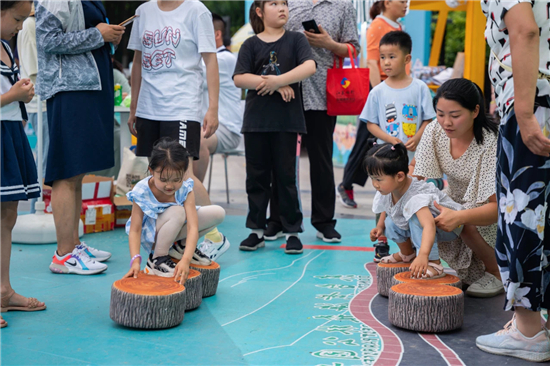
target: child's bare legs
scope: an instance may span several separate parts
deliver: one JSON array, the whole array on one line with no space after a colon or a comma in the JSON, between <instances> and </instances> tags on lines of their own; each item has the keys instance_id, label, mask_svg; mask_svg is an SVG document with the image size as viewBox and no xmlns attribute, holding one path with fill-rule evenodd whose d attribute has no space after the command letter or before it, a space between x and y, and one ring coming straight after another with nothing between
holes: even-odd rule
<instances>
[{"instance_id":1,"label":"child's bare legs","mask_svg":"<svg viewBox=\"0 0 550 366\"><path fill-rule=\"evenodd\" d=\"M10 281L10 264L12 241L12 231L17 219L17 211L18 201L13 201L9 202L2 202L1 205L1 254L1 297L8 296L13 292ZM9 299L9 305L16 306L29 306L29 299L21 295L14 293ZM44 302L40 302L37 306L43 306ZM3 318L0 323L4 323Z\"/></svg>"},{"instance_id":2,"label":"child's bare legs","mask_svg":"<svg viewBox=\"0 0 550 366\"><path fill-rule=\"evenodd\" d=\"M186 215L185 210L182 206L171 206L163 213L158 217L156 226L157 236L153 258L168 255L170 248L175 241L185 239L187 235ZM199 238L204 235L222 222L225 217L225 213L224 209L216 205L202 207L197 211L198 219L198 224Z\"/></svg>"},{"instance_id":3,"label":"child's bare legs","mask_svg":"<svg viewBox=\"0 0 550 366\"><path fill-rule=\"evenodd\" d=\"M404 256L409 256L415 254L415 249L411 240L411 231L403 229L397 226L393 221L390 216L386 216L385 223L385 233L387 238L397 243L397 244L401 252L392 254L394 259L398 262L404 261L400 254Z\"/></svg>"},{"instance_id":4,"label":"child's bare legs","mask_svg":"<svg viewBox=\"0 0 550 366\"><path fill-rule=\"evenodd\" d=\"M485 266L485 270L499 279L501 279L499 268L497 264L495 253L495 249L490 246L482 237L475 226L471 225L465 225L460 236L464 242L477 256L481 260Z\"/></svg>"},{"instance_id":5,"label":"child's bare legs","mask_svg":"<svg viewBox=\"0 0 550 366\"><path fill-rule=\"evenodd\" d=\"M412 242L410 238L407 238L407 240L403 242L397 244L399 248L401 253L405 256L411 255L416 253L414 252L416 252L413 246ZM396 261L401 262L402 260L401 255L400 257L399 253L394 253L393 256Z\"/></svg>"}]
</instances>

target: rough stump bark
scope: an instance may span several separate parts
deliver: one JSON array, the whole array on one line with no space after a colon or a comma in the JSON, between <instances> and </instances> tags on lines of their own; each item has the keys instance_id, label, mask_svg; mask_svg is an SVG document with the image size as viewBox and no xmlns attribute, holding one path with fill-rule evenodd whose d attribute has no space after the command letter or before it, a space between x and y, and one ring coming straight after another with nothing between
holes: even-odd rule
<instances>
[{"instance_id":1,"label":"rough stump bark","mask_svg":"<svg viewBox=\"0 0 550 366\"><path fill-rule=\"evenodd\" d=\"M391 287L389 294L389 306L388 311L389 321L395 326L406 329L419 332L435 333L448 331L460 328L463 324L464 306L464 294L461 289L446 285L435 285L412 283L408 282L399 284Z\"/></svg>"},{"instance_id":2,"label":"rough stump bark","mask_svg":"<svg viewBox=\"0 0 550 366\"><path fill-rule=\"evenodd\" d=\"M218 263L212 261L211 265L207 266L192 264L191 263L190 267L200 272L202 275L203 297L209 297L215 295L218 286L220 274L220 267Z\"/></svg>"},{"instance_id":3,"label":"rough stump bark","mask_svg":"<svg viewBox=\"0 0 550 366\"><path fill-rule=\"evenodd\" d=\"M401 272L409 271L410 263L404 263L378 263L376 272L377 278L377 287L378 291L381 296L388 297L390 288L393 284L393 276Z\"/></svg>"},{"instance_id":4,"label":"rough stump bark","mask_svg":"<svg viewBox=\"0 0 550 366\"><path fill-rule=\"evenodd\" d=\"M190 310L198 308L202 302L203 295L202 274L194 269L190 268L188 278L185 284L187 291L185 310Z\"/></svg>"},{"instance_id":5,"label":"rough stump bark","mask_svg":"<svg viewBox=\"0 0 550 366\"><path fill-rule=\"evenodd\" d=\"M110 306L110 316L113 321L124 326L145 329L158 329L174 327L183 321L186 301L186 288L172 279L139 273L138 278L126 278L116 281L112 286Z\"/></svg>"}]
</instances>

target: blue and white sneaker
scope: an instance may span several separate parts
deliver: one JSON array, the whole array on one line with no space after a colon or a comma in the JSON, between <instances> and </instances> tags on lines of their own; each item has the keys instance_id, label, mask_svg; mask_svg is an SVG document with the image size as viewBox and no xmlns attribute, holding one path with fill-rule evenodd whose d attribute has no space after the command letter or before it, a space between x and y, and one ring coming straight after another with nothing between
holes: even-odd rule
<instances>
[{"instance_id":1,"label":"blue and white sneaker","mask_svg":"<svg viewBox=\"0 0 550 366\"><path fill-rule=\"evenodd\" d=\"M517 329L515 315L512 320L505 325L504 329L492 334L477 337L476 342L477 347L486 352L494 354L514 357L535 362L541 362L550 361L550 333L544 326L541 331L532 337L526 337Z\"/></svg>"},{"instance_id":2,"label":"blue and white sneaker","mask_svg":"<svg viewBox=\"0 0 550 366\"><path fill-rule=\"evenodd\" d=\"M88 275L100 273L106 270L109 267L105 264L97 262L89 257L77 248L75 248L72 253L69 253L63 256L58 256L57 250L52 258L52 262L49 267L52 272L62 274L68 274L72 273L75 274Z\"/></svg>"},{"instance_id":3,"label":"blue and white sneaker","mask_svg":"<svg viewBox=\"0 0 550 366\"><path fill-rule=\"evenodd\" d=\"M101 262L108 260L111 256L111 253L90 247L83 242L80 243L80 244L76 246L76 248L91 259L96 261Z\"/></svg>"},{"instance_id":4,"label":"blue and white sneaker","mask_svg":"<svg viewBox=\"0 0 550 366\"><path fill-rule=\"evenodd\" d=\"M214 242L209 239L205 238L203 242L199 244L198 249L213 261L219 257L227 251L230 247L230 243L224 235L220 233L223 239L219 242Z\"/></svg>"}]
</instances>

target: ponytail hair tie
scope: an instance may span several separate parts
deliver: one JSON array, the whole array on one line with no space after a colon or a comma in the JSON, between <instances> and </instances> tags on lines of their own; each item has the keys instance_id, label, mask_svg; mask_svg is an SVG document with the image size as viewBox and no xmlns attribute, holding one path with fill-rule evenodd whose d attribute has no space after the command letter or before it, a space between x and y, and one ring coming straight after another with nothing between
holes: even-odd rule
<instances>
[{"instance_id":1,"label":"ponytail hair tie","mask_svg":"<svg viewBox=\"0 0 550 366\"><path fill-rule=\"evenodd\" d=\"M392 145L391 150L394 151L395 151L395 145Z\"/></svg>"},{"instance_id":2,"label":"ponytail hair tie","mask_svg":"<svg viewBox=\"0 0 550 366\"><path fill-rule=\"evenodd\" d=\"M373 143L373 147L374 146L378 145L376 141L374 141Z\"/></svg>"}]
</instances>

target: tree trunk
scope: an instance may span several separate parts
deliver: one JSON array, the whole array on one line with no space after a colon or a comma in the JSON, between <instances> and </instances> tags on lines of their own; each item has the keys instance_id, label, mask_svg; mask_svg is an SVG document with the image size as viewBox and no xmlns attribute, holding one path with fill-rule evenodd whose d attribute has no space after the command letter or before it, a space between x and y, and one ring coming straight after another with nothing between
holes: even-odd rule
<instances>
[{"instance_id":1,"label":"tree trunk","mask_svg":"<svg viewBox=\"0 0 550 366\"><path fill-rule=\"evenodd\" d=\"M194 269L190 268L188 278L184 286L187 288L187 297L186 301L185 310L190 310L198 308L202 302L203 292L202 278L203 278L202 274Z\"/></svg>"},{"instance_id":2,"label":"tree trunk","mask_svg":"<svg viewBox=\"0 0 550 366\"><path fill-rule=\"evenodd\" d=\"M464 304L464 295L461 289L450 286L437 284L433 285L407 282L396 285L390 289L388 314L390 322L395 326L413 331L435 333L448 331L460 328L463 324Z\"/></svg>"},{"instance_id":3,"label":"tree trunk","mask_svg":"<svg viewBox=\"0 0 550 366\"><path fill-rule=\"evenodd\" d=\"M110 306L110 316L113 321L124 326L145 329L158 329L174 327L183 321L187 294L186 288L172 279L139 273L138 278L126 278L116 281L112 286Z\"/></svg>"},{"instance_id":4,"label":"tree trunk","mask_svg":"<svg viewBox=\"0 0 550 366\"><path fill-rule=\"evenodd\" d=\"M399 263L378 263L377 268L377 285L378 291L381 296L388 297L390 288L393 284L393 276L401 272L409 271L410 263L405 263L401 262Z\"/></svg>"},{"instance_id":5,"label":"tree trunk","mask_svg":"<svg viewBox=\"0 0 550 366\"><path fill-rule=\"evenodd\" d=\"M220 267L218 263L212 261L211 265L207 266L192 264L191 263L190 267L200 272L202 275L203 297L208 297L212 296L216 293L218 285L220 274Z\"/></svg>"},{"instance_id":6,"label":"tree trunk","mask_svg":"<svg viewBox=\"0 0 550 366\"><path fill-rule=\"evenodd\" d=\"M393 276L392 286L402 283L410 283L427 284L431 285L438 284L452 286L462 290L462 284L461 280L457 277L453 275L447 274L443 277L432 279L428 278L424 279L410 278L410 271L399 273Z\"/></svg>"}]
</instances>

